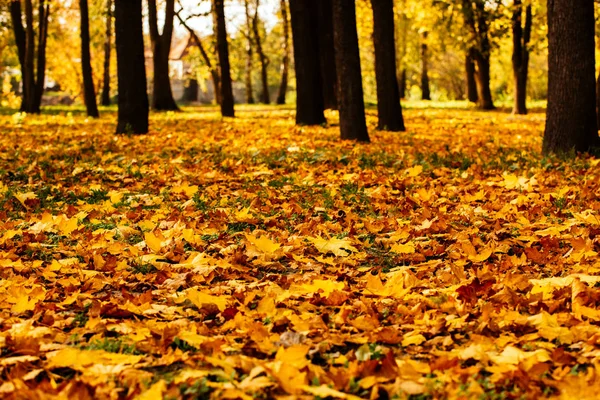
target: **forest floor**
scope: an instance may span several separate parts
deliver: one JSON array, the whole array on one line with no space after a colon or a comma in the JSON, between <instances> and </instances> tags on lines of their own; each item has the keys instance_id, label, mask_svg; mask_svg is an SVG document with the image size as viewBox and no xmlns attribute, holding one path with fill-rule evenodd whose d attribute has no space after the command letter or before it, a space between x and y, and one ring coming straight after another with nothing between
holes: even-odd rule
<instances>
[{"instance_id":1,"label":"forest floor","mask_svg":"<svg viewBox=\"0 0 600 400\"><path fill-rule=\"evenodd\" d=\"M599 160L583 157L567 162L539 155L545 115L536 112L524 117L453 108L405 110L407 133L371 132L371 145L340 141L334 114L328 114L332 127L295 127L292 109L258 106L238 108L237 119L220 120L215 107L189 108L184 112L151 115L151 133L144 136L114 136L115 112L106 112L99 121L56 110L51 115L27 116L5 112L0 118L0 397L6 399L97 398L101 399L306 398L512 399L550 397L595 398L600 389L600 277ZM368 123L374 128L377 115L370 109Z\"/></svg>"}]
</instances>

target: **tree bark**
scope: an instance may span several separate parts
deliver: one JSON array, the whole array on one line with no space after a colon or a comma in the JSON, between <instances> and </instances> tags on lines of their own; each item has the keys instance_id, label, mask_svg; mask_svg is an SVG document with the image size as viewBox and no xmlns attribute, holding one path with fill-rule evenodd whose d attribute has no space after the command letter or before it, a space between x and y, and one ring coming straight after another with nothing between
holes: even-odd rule
<instances>
[{"instance_id":1,"label":"tree bark","mask_svg":"<svg viewBox=\"0 0 600 400\"><path fill-rule=\"evenodd\" d=\"M568 0L548 0L548 103L543 148L544 154L553 153L568 155L572 152L586 152L599 145L596 109L595 76L595 33L594 4L593 0L583 0L575 2Z\"/></svg>"},{"instance_id":2,"label":"tree bark","mask_svg":"<svg viewBox=\"0 0 600 400\"><path fill-rule=\"evenodd\" d=\"M234 106L234 102L230 69L228 42L225 20L224 7L224 0L213 0L213 9L215 24L217 44L217 50L220 69L220 85L221 113L223 117L235 117Z\"/></svg>"},{"instance_id":3,"label":"tree bark","mask_svg":"<svg viewBox=\"0 0 600 400\"><path fill-rule=\"evenodd\" d=\"M188 102L196 102L198 99L199 86L198 82L195 78L191 78L188 83L188 84L184 89L183 97L183 101Z\"/></svg>"},{"instance_id":4,"label":"tree bark","mask_svg":"<svg viewBox=\"0 0 600 400\"><path fill-rule=\"evenodd\" d=\"M168 110L177 111L179 109L173 97L170 80L169 67L169 59L173 29L175 0L166 0L165 16L165 20L162 34L160 34L158 28L156 0L148 0L148 14L150 37L153 54L153 83L152 108L156 110Z\"/></svg>"},{"instance_id":5,"label":"tree bark","mask_svg":"<svg viewBox=\"0 0 600 400\"><path fill-rule=\"evenodd\" d=\"M296 124L301 125L320 125L326 122L323 112L323 90L320 70L317 11L318 3L324 0L289 0L295 65L297 99L296 106Z\"/></svg>"},{"instance_id":6,"label":"tree bark","mask_svg":"<svg viewBox=\"0 0 600 400\"><path fill-rule=\"evenodd\" d=\"M247 40L246 57L245 85L246 93L246 102L249 104L254 104L255 102L253 94L252 73L253 73L253 54L252 31L252 19L250 15L249 6L249 0L245 0L244 4L245 6L246 28L246 36Z\"/></svg>"},{"instance_id":7,"label":"tree bark","mask_svg":"<svg viewBox=\"0 0 600 400\"><path fill-rule=\"evenodd\" d=\"M356 19L355 0L333 0L333 12L335 55L337 74L338 97L340 121L341 138L365 142L369 142L369 137L366 125L359 50Z\"/></svg>"},{"instance_id":8,"label":"tree bark","mask_svg":"<svg viewBox=\"0 0 600 400\"><path fill-rule=\"evenodd\" d=\"M513 41L513 51L512 60L515 90L514 97L514 101L513 114L527 114L526 100L529 59L529 51L528 47L531 35L532 23L532 9L530 4L525 9L525 26L522 25L523 7L521 0L514 0L512 21Z\"/></svg>"},{"instance_id":9,"label":"tree bark","mask_svg":"<svg viewBox=\"0 0 600 400\"><path fill-rule=\"evenodd\" d=\"M427 42L428 33L424 32L422 36L421 51L421 64L422 62L421 77L422 100L431 100L430 87L429 83L428 68L428 47Z\"/></svg>"},{"instance_id":10,"label":"tree bark","mask_svg":"<svg viewBox=\"0 0 600 400\"><path fill-rule=\"evenodd\" d=\"M21 0L13 0L10 4L10 12L13 31L17 48L17 52L20 65L23 84L27 73L27 67L25 62L26 54L26 34L22 19L22 15ZM26 90L23 85L23 92L21 98L21 111L25 111L26 102L25 97Z\"/></svg>"},{"instance_id":11,"label":"tree bark","mask_svg":"<svg viewBox=\"0 0 600 400\"><path fill-rule=\"evenodd\" d=\"M80 10L80 26L81 48L81 61L83 82L84 94L84 100L88 116L94 118L98 118L99 116L97 105L91 64L90 47L89 22L88 0L79 0Z\"/></svg>"},{"instance_id":12,"label":"tree bark","mask_svg":"<svg viewBox=\"0 0 600 400\"><path fill-rule=\"evenodd\" d=\"M269 59L265 54L262 45L262 40L260 36L259 23L258 9L260 4L260 0L256 0L256 7L252 25L257 53L258 54L261 67L261 74L262 88L261 99L260 101L264 104L270 104L270 96L268 82L268 69Z\"/></svg>"},{"instance_id":13,"label":"tree bark","mask_svg":"<svg viewBox=\"0 0 600 400\"><path fill-rule=\"evenodd\" d=\"M182 19L178 12L176 15L182 25L189 33L192 39L200 52L201 56L204 61L210 72L215 94L215 100L216 104L220 104L220 76L217 67L213 64L200 39L192 28L188 25L186 21Z\"/></svg>"},{"instance_id":14,"label":"tree bark","mask_svg":"<svg viewBox=\"0 0 600 400\"><path fill-rule=\"evenodd\" d=\"M283 37L284 35L283 52L284 52L280 71L281 73L281 79L276 104L281 105L286 104L286 96L288 84L289 74L290 51L289 50L289 25L287 5L287 0L281 0L280 5L281 16L283 25Z\"/></svg>"},{"instance_id":15,"label":"tree bark","mask_svg":"<svg viewBox=\"0 0 600 400\"><path fill-rule=\"evenodd\" d=\"M396 65L394 21L393 0L371 0L373 12L374 29L373 34L375 53L375 62L377 90L378 112L378 129L393 131L403 131L405 130L396 75Z\"/></svg>"},{"instance_id":16,"label":"tree bark","mask_svg":"<svg viewBox=\"0 0 600 400\"><path fill-rule=\"evenodd\" d=\"M469 102L478 103L478 94L476 78L476 70L474 60L474 53L475 49L470 48L466 55L465 68L466 74L467 94L467 98Z\"/></svg>"},{"instance_id":17,"label":"tree bark","mask_svg":"<svg viewBox=\"0 0 600 400\"><path fill-rule=\"evenodd\" d=\"M323 94L324 108L327 109L338 110L337 87L337 77L335 57L333 21L333 9L332 0L318 0L318 26L319 54L321 78Z\"/></svg>"},{"instance_id":18,"label":"tree bark","mask_svg":"<svg viewBox=\"0 0 600 400\"><path fill-rule=\"evenodd\" d=\"M101 97L101 104L104 106L109 106L111 102L110 99L110 62L112 45L112 0L107 0L106 17L106 30L104 48L103 80L103 85Z\"/></svg>"},{"instance_id":19,"label":"tree bark","mask_svg":"<svg viewBox=\"0 0 600 400\"><path fill-rule=\"evenodd\" d=\"M22 111L33 113L40 113L35 107L35 35L33 25L33 9L32 0L25 0L26 39L25 66L25 75L23 79L24 100L25 104Z\"/></svg>"},{"instance_id":20,"label":"tree bark","mask_svg":"<svg viewBox=\"0 0 600 400\"><path fill-rule=\"evenodd\" d=\"M115 25L118 81L118 121L116 133L127 133L143 134L148 132L148 115L149 107L145 66L142 20L142 0L115 0Z\"/></svg>"}]
</instances>

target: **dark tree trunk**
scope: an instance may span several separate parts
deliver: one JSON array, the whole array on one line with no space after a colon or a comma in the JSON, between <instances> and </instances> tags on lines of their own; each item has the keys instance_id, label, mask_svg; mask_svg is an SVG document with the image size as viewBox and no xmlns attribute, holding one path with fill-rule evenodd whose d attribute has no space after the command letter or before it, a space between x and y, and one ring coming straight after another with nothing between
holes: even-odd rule
<instances>
[{"instance_id":1,"label":"dark tree trunk","mask_svg":"<svg viewBox=\"0 0 600 400\"><path fill-rule=\"evenodd\" d=\"M600 73L599 73L596 85L596 90L597 118L597 124L600 131Z\"/></svg>"},{"instance_id":2,"label":"dark tree trunk","mask_svg":"<svg viewBox=\"0 0 600 400\"><path fill-rule=\"evenodd\" d=\"M333 11L332 0L318 0L318 26L319 54L324 107L326 109L338 110L337 87L337 76L335 58L333 22Z\"/></svg>"},{"instance_id":3,"label":"dark tree trunk","mask_svg":"<svg viewBox=\"0 0 600 400\"><path fill-rule=\"evenodd\" d=\"M80 10L80 26L81 48L81 61L83 82L84 94L84 100L88 116L94 118L98 118L99 116L96 99L91 63L90 48L89 21L88 0L79 0Z\"/></svg>"},{"instance_id":4,"label":"dark tree trunk","mask_svg":"<svg viewBox=\"0 0 600 400\"><path fill-rule=\"evenodd\" d=\"M466 75L467 91L467 98L469 102L478 103L478 95L476 77L476 72L474 60L474 56L473 52L476 51L472 48L470 48L467 53L466 57L465 66Z\"/></svg>"},{"instance_id":5,"label":"dark tree trunk","mask_svg":"<svg viewBox=\"0 0 600 400\"><path fill-rule=\"evenodd\" d=\"M260 4L260 0L256 0L256 7L252 25L253 27L254 36L257 53L258 54L261 67L261 74L262 88L261 99L260 101L264 104L270 104L270 96L268 82L268 69L269 59L265 54L262 45L262 40L260 36L259 23L258 9Z\"/></svg>"},{"instance_id":6,"label":"dark tree trunk","mask_svg":"<svg viewBox=\"0 0 600 400\"><path fill-rule=\"evenodd\" d=\"M22 111L33 113L40 112L35 110L35 35L33 25L33 9L32 0L25 0L26 39L25 66L25 75L23 78L23 88L24 94L23 98L24 102L24 108L22 105Z\"/></svg>"},{"instance_id":7,"label":"dark tree trunk","mask_svg":"<svg viewBox=\"0 0 600 400\"><path fill-rule=\"evenodd\" d=\"M284 38L283 51L284 53L281 66L281 78L276 104L281 105L286 104L286 96L288 84L289 74L290 51L289 50L289 24L287 6L287 0L281 0L280 4L281 4L280 8L283 25L283 34Z\"/></svg>"},{"instance_id":8,"label":"dark tree trunk","mask_svg":"<svg viewBox=\"0 0 600 400\"><path fill-rule=\"evenodd\" d=\"M20 65L23 84L27 73L27 70L25 61L26 55L26 34L22 19L22 15L21 0L13 0L10 4L10 11L13 30L17 47L18 58ZM21 101L21 111L25 111L25 107L26 103L25 96L26 91L24 85Z\"/></svg>"},{"instance_id":9,"label":"dark tree trunk","mask_svg":"<svg viewBox=\"0 0 600 400\"><path fill-rule=\"evenodd\" d=\"M184 89L183 97L183 101L188 102L195 102L198 100L199 86L198 82L197 80L193 78L189 80L188 84Z\"/></svg>"},{"instance_id":10,"label":"dark tree trunk","mask_svg":"<svg viewBox=\"0 0 600 400\"><path fill-rule=\"evenodd\" d=\"M107 0L106 17L106 31L104 47L103 81L103 85L101 97L101 104L104 106L110 106L110 66L112 35L112 0Z\"/></svg>"},{"instance_id":11,"label":"dark tree trunk","mask_svg":"<svg viewBox=\"0 0 600 400\"><path fill-rule=\"evenodd\" d=\"M514 7L512 20L513 42L513 51L512 60L515 88L513 114L527 114L526 100L527 92L527 84L529 60L529 51L528 47L531 35L532 21L532 9L530 4L525 9L525 23L524 28L522 23L523 7L521 0L514 0L513 8Z\"/></svg>"},{"instance_id":12,"label":"dark tree trunk","mask_svg":"<svg viewBox=\"0 0 600 400\"><path fill-rule=\"evenodd\" d=\"M218 57L220 69L220 86L221 112L222 116L231 117L235 117L234 106L234 102L230 69L228 42L225 20L224 7L224 0L213 0L213 9L216 32Z\"/></svg>"},{"instance_id":13,"label":"dark tree trunk","mask_svg":"<svg viewBox=\"0 0 600 400\"><path fill-rule=\"evenodd\" d=\"M34 90L34 94L33 113L40 113L41 109L41 103L45 85L46 59L46 50L48 31L49 12L50 2L46 2L40 1L38 8L38 36L37 59L36 78Z\"/></svg>"},{"instance_id":14,"label":"dark tree trunk","mask_svg":"<svg viewBox=\"0 0 600 400\"><path fill-rule=\"evenodd\" d=\"M373 34L375 53L377 91L378 111L378 129L393 131L403 131L405 130L396 75L396 65L395 42L394 21L393 0L371 0L373 12L374 29Z\"/></svg>"},{"instance_id":15,"label":"dark tree trunk","mask_svg":"<svg viewBox=\"0 0 600 400\"><path fill-rule=\"evenodd\" d=\"M369 137L366 125L365 115L358 39L357 32L355 0L333 0L334 41L335 45L335 54L337 74L338 96L340 123L341 138L365 142L369 142Z\"/></svg>"},{"instance_id":16,"label":"dark tree trunk","mask_svg":"<svg viewBox=\"0 0 600 400\"><path fill-rule=\"evenodd\" d=\"M182 25L187 29L190 34L192 39L199 50L204 61L210 72L213 84L215 96L215 100L217 104L221 104L220 99L220 77L219 72L216 66L212 64L211 60L202 43L202 42L195 32L179 14L176 15Z\"/></svg>"},{"instance_id":17,"label":"dark tree trunk","mask_svg":"<svg viewBox=\"0 0 600 400\"><path fill-rule=\"evenodd\" d=\"M246 91L246 102L249 104L254 104L253 87L252 81L253 65L253 54L252 31L252 20L250 15L249 6L249 0L245 0L246 33L247 42L246 55L245 87Z\"/></svg>"},{"instance_id":18,"label":"dark tree trunk","mask_svg":"<svg viewBox=\"0 0 600 400\"><path fill-rule=\"evenodd\" d=\"M165 20L162 34L160 34L158 28L156 0L148 0L148 15L151 44L153 53L153 83L152 108L156 110L170 110L177 111L178 107L173 97L169 73L169 57L171 45L173 29L175 0L166 0L165 16Z\"/></svg>"},{"instance_id":19,"label":"dark tree trunk","mask_svg":"<svg viewBox=\"0 0 600 400\"><path fill-rule=\"evenodd\" d=\"M427 41L428 33L424 31L421 46L421 65L422 63L421 77L422 100L431 100L431 99L428 70L428 48Z\"/></svg>"},{"instance_id":20,"label":"dark tree trunk","mask_svg":"<svg viewBox=\"0 0 600 400\"><path fill-rule=\"evenodd\" d=\"M400 74L398 84L399 90L399 94L401 98L402 99L406 98L406 90L407 72L405 68L402 68Z\"/></svg>"},{"instance_id":21,"label":"dark tree trunk","mask_svg":"<svg viewBox=\"0 0 600 400\"><path fill-rule=\"evenodd\" d=\"M543 144L543 152L567 155L572 151L585 152L599 145L596 110L595 75L595 33L594 4L593 0L583 0L575 2L568 0L548 0L548 99L546 123Z\"/></svg>"},{"instance_id":22,"label":"dark tree trunk","mask_svg":"<svg viewBox=\"0 0 600 400\"><path fill-rule=\"evenodd\" d=\"M319 58L317 9L318 3L324 0L289 0L294 53L297 97L296 108L296 124L301 125L320 125L326 122L323 112L323 92Z\"/></svg>"},{"instance_id":23,"label":"dark tree trunk","mask_svg":"<svg viewBox=\"0 0 600 400\"><path fill-rule=\"evenodd\" d=\"M128 133L143 134L148 132L148 112L149 107L145 66L142 20L142 0L115 0L115 25L118 81L118 121L116 133Z\"/></svg>"},{"instance_id":24,"label":"dark tree trunk","mask_svg":"<svg viewBox=\"0 0 600 400\"><path fill-rule=\"evenodd\" d=\"M485 54L476 51L475 56L477 67L476 79L478 92L479 107L484 110L490 110L495 109L492 98L490 86L490 60L489 53Z\"/></svg>"}]
</instances>

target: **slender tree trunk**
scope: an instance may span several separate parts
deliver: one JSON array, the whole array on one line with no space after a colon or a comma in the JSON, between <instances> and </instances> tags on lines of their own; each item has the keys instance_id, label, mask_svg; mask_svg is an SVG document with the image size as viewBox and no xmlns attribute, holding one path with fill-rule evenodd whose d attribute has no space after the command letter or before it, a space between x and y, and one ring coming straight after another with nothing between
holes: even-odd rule
<instances>
[{"instance_id":1,"label":"slender tree trunk","mask_svg":"<svg viewBox=\"0 0 600 400\"><path fill-rule=\"evenodd\" d=\"M217 48L220 70L220 75L221 79L220 83L221 93L221 112L222 116L233 117L235 116L234 107L234 102L230 69L228 42L225 20L224 7L224 0L213 0L213 7L217 40Z\"/></svg>"},{"instance_id":2,"label":"slender tree trunk","mask_svg":"<svg viewBox=\"0 0 600 400\"><path fill-rule=\"evenodd\" d=\"M597 124L599 131L600 129L600 73L599 73L596 85L596 90L597 118Z\"/></svg>"},{"instance_id":3,"label":"slender tree trunk","mask_svg":"<svg viewBox=\"0 0 600 400\"><path fill-rule=\"evenodd\" d=\"M515 88L513 114L527 114L526 100L527 92L527 84L529 60L529 51L528 47L531 35L532 21L532 10L530 5L525 8L525 26L522 25L523 6L521 0L514 0L513 8L514 7L512 20L513 42L513 51L512 60Z\"/></svg>"},{"instance_id":4,"label":"slender tree trunk","mask_svg":"<svg viewBox=\"0 0 600 400\"><path fill-rule=\"evenodd\" d=\"M323 93L324 109L338 110L338 100L337 77L335 57L333 21L333 9L332 0L318 0L318 26L319 54L322 87Z\"/></svg>"},{"instance_id":5,"label":"slender tree trunk","mask_svg":"<svg viewBox=\"0 0 600 400\"><path fill-rule=\"evenodd\" d=\"M200 39L192 28L183 20L179 14L176 15L182 25L190 34L192 39L200 52L201 56L210 72L213 84L216 104L221 104L220 99L220 76L217 67L213 64Z\"/></svg>"},{"instance_id":6,"label":"slender tree trunk","mask_svg":"<svg viewBox=\"0 0 600 400\"><path fill-rule=\"evenodd\" d=\"M106 15L106 30L104 48L103 80L103 86L101 98L101 104L104 106L110 106L110 66L112 35L112 0L107 0Z\"/></svg>"},{"instance_id":7,"label":"slender tree trunk","mask_svg":"<svg viewBox=\"0 0 600 400\"><path fill-rule=\"evenodd\" d=\"M289 74L290 51L289 50L289 24L287 6L287 0L281 0L280 3L282 23L283 23L283 34L284 38L283 49L284 54L283 55L281 67L281 79L277 98L276 102L278 105L282 105L286 103L286 96L288 84Z\"/></svg>"},{"instance_id":8,"label":"slender tree trunk","mask_svg":"<svg viewBox=\"0 0 600 400\"><path fill-rule=\"evenodd\" d=\"M33 25L33 9L32 0L25 0L26 39L25 66L25 75L23 80L24 94L24 107L22 107L23 111L31 113L36 113L35 100L35 35Z\"/></svg>"},{"instance_id":9,"label":"slender tree trunk","mask_svg":"<svg viewBox=\"0 0 600 400\"><path fill-rule=\"evenodd\" d=\"M338 95L341 138L365 142L369 142L369 137L366 125L359 50L356 19L355 0L333 0L334 41L335 45L335 54L337 73Z\"/></svg>"},{"instance_id":10,"label":"slender tree trunk","mask_svg":"<svg viewBox=\"0 0 600 400\"><path fill-rule=\"evenodd\" d=\"M264 104L270 104L270 96L268 82L268 69L269 59L265 54L262 45L262 40L260 36L259 23L258 9L260 4L260 0L256 0L256 7L254 16L253 21L253 29L256 48L260 63L261 67L261 77L262 85L261 102Z\"/></svg>"},{"instance_id":11,"label":"slender tree trunk","mask_svg":"<svg viewBox=\"0 0 600 400\"><path fill-rule=\"evenodd\" d=\"M323 90L321 80L319 52L317 9L319 2L324 0L289 0L294 53L297 97L296 108L296 124L301 125L320 125L326 122L323 112Z\"/></svg>"},{"instance_id":12,"label":"slender tree trunk","mask_svg":"<svg viewBox=\"0 0 600 400\"><path fill-rule=\"evenodd\" d=\"M50 2L44 2L40 1L38 8L38 38L37 61L36 77L34 95L34 105L33 112L39 114L41 111L41 106L42 98L45 86L46 58L46 50L48 31L48 26L50 7Z\"/></svg>"},{"instance_id":13,"label":"slender tree trunk","mask_svg":"<svg viewBox=\"0 0 600 400\"><path fill-rule=\"evenodd\" d=\"M595 25L593 0L583 0L575 2L571 0L548 0L548 103L543 148L544 153L555 153L566 155L573 151L585 152L599 145L596 109L595 76Z\"/></svg>"},{"instance_id":14,"label":"slender tree trunk","mask_svg":"<svg viewBox=\"0 0 600 400\"><path fill-rule=\"evenodd\" d=\"M99 117L94 86L90 52L89 20L88 1L86 0L79 0L80 10L80 26L81 48L81 59L84 95L84 100L88 116L95 118Z\"/></svg>"},{"instance_id":15,"label":"slender tree trunk","mask_svg":"<svg viewBox=\"0 0 600 400\"><path fill-rule=\"evenodd\" d=\"M245 0L244 4L245 6L246 28L247 45L246 52L246 69L245 74L246 102L249 104L254 104L253 87L252 81L253 65L253 54L252 31L252 20L250 15L249 6L249 0Z\"/></svg>"},{"instance_id":16,"label":"slender tree trunk","mask_svg":"<svg viewBox=\"0 0 600 400\"><path fill-rule=\"evenodd\" d=\"M198 82L195 78L191 78L188 83L188 85L184 88L183 101L188 102L196 102L198 99L199 86Z\"/></svg>"},{"instance_id":17,"label":"slender tree trunk","mask_svg":"<svg viewBox=\"0 0 600 400\"><path fill-rule=\"evenodd\" d=\"M17 52L20 65L23 87L23 91L21 97L21 111L25 111L26 102L25 97L26 90L24 84L27 71L25 60L26 56L26 35L22 20L22 15L21 0L13 0L10 4L10 12L13 31L17 48Z\"/></svg>"},{"instance_id":18,"label":"slender tree trunk","mask_svg":"<svg viewBox=\"0 0 600 400\"><path fill-rule=\"evenodd\" d=\"M407 84L406 86L407 78L407 73L406 68L403 68L400 73L399 81L398 84L399 90L399 94L401 98L402 99L406 98Z\"/></svg>"},{"instance_id":19,"label":"slender tree trunk","mask_svg":"<svg viewBox=\"0 0 600 400\"><path fill-rule=\"evenodd\" d=\"M428 71L428 48L427 41L428 33L424 32L422 37L421 50L421 64L422 62L421 77L422 100L431 100L429 80Z\"/></svg>"},{"instance_id":20,"label":"slender tree trunk","mask_svg":"<svg viewBox=\"0 0 600 400\"><path fill-rule=\"evenodd\" d=\"M474 57L473 53L476 49L470 48L467 53L466 57L465 66L466 75L467 91L467 97L469 102L478 103L478 94L476 78L476 70L474 61Z\"/></svg>"},{"instance_id":21,"label":"slender tree trunk","mask_svg":"<svg viewBox=\"0 0 600 400\"><path fill-rule=\"evenodd\" d=\"M118 81L118 121L116 133L128 133L143 134L148 132L148 112L149 106L147 90L142 21L142 0L115 0L115 25Z\"/></svg>"},{"instance_id":22,"label":"slender tree trunk","mask_svg":"<svg viewBox=\"0 0 600 400\"><path fill-rule=\"evenodd\" d=\"M156 110L171 110L175 111L179 109L173 97L170 80L169 67L169 57L171 45L175 12L174 13L175 0L166 0L165 17L165 21L162 34L160 34L158 28L156 0L148 0L148 15L150 36L153 53L153 83L152 108Z\"/></svg>"},{"instance_id":23,"label":"slender tree trunk","mask_svg":"<svg viewBox=\"0 0 600 400\"><path fill-rule=\"evenodd\" d=\"M396 75L396 63L395 44L394 21L393 0L371 0L373 12L374 29L373 34L375 53L378 111L378 129L393 131L403 131L405 130Z\"/></svg>"}]
</instances>

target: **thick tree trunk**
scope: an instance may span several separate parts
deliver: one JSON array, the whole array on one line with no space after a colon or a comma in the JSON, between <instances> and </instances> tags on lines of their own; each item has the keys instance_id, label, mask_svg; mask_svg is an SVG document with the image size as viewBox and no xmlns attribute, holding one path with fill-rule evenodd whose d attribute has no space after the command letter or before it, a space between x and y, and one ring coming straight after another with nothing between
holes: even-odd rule
<instances>
[{"instance_id":1,"label":"thick tree trunk","mask_svg":"<svg viewBox=\"0 0 600 400\"><path fill-rule=\"evenodd\" d=\"M485 54L485 55L478 51L475 51L474 57L477 65L476 78L479 104L479 108L486 110L491 110L495 109L492 98L490 86L490 64L489 53Z\"/></svg>"},{"instance_id":2,"label":"thick tree trunk","mask_svg":"<svg viewBox=\"0 0 600 400\"><path fill-rule=\"evenodd\" d=\"M361 69L356 21L355 0L333 0L334 41L335 45L335 54L337 74L338 96L341 138L365 142L369 142L369 137L366 125L363 94Z\"/></svg>"},{"instance_id":3,"label":"thick tree trunk","mask_svg":"<svg viewBox=\"0 0 600 400\"><path fill-rule=\"evenodd\" d=\"M259 23L258 9L260 4L260 0L256 0L256 7L252 25L253 27L254 36L257 53L258 54L261 67L261 74L262 90L261 97L260 101L264 104L270 104L270 96L268 82L268 69L269 59L265 54L262 45L262 40L260 36Z\"/></svg>"},{"instance_id":4,"label":"thick tree trunk","mask_svg":"<svg viewBox=\"0 0 600 400\"><path fill-rule=\"evenodd\" d=\"M421 77L422 100L431 100L431 99L428 70L428 48L427 41L428 33L424 32L422 36L421 51L421 65L422 63Z\"/></svg>"},{"instance_id":5,"label":"thick tree trunk","mask_svg":"<svg viewBox=\"0 0 600 400\"><path fill-rule=\"evenodd\" d=\"M17 52L20 65L23 84L27 73L27 70L25 61L26 55L26 34L22 19L22 15L21 0L13 0L10 4L10 12L13 31L17 48ZM24 85L21 101L21 111L24 111L26 103L25 96L26 91Z\"/></svg>"},{"instance_id":6,"label":"thick tree trunk","mask_svg":"<svg viewBox=\"0 0 600 400\"><path fill-rule=\"evenodd\" d=\"M337 96L338 92L337 85L337 76L335 58L333 22L333 11L332 0L318 0L318 28L319 54L321 77L324 107L326 109L338 110L338 101Z\"/></svg>"},{"instance_id":7,"label":"thick tree trunk","mask_svg":"<svg viewBox=\"0 0 600 400\"><path fill-rule=\"evenodd\" d=\"M597 111L597 124L599 131L600 129L600 73L599 73L596 85L596 101L597 107L596 105Z\"/></svg>"},{"instance_id":8,"label":"thick tree trunk","mask_svg":"<svg viewBox=\"0 0 600 400\"><path fill-rule=\"evenodd\" d=\"M118 121L116 133L129 133L142 134L148 132L148 113L149 105L147 93L142 20L142 0L115 0L115 25L118 79Z\"/></svg>"},{"instance_id":9,"label":"thick tree trunk","mask_svg":"<svg viewBox=\"0 0 600 400\"><path fill-rule=\"evenodd\" d=\"M246 102L249 104L254 104L253 87L252 81L253 65L253 54L252 31L252 20L250 15L249 6L249 0L245 0L244 4L245 6L246 28L246 36L247 40L246 57L245 85L246 93Z\"/></svg>"},{"instance_id":10,"label":"thick tree trunk","mask_svg":"<svg viewBox=\"0 0 600 400\"><path fill-rule=\"evenodd\" d=\"M195 32L179 14L176 15L180 22L188 31L192 39L200 52L201 56L204 61L210 72L213 84L215 96L215 100L216 104L221 104L220 99L220 77L218 69L212 64L211 60L202 43L202 42Z\"/></svg>"},{"instance_id":11,"label":"thick tree trunk","mask_svg":"<svg viewBox=\"0 0 600 400\"><path fill-rule=\"evenodd\" d=\"M165 16L165 20L162 34L160 34L158 28L156 0L148 0L148 15L150 36L153 53L153 83L152 108L156 110L170 110L177 111L178 107L173 97L169 72L169 57L171 45L175 12L174 13L175 0L166 0Z\"/></svg>"},{"instance_id":12,"label":"thick tree trunk","mask_svg":"<svg viewBox=\"0 0 600 400\"><path fill-rule=\"evenodd\" d=\"M525 8L525 23L524 28L522 24L523 6L521 0L514 0L513 8L514 7L512 20L513 42L513 51L512 60L515 88L513 114L527 114L526 100L527 92L527 84L529 60L529 51L528 47L531 35L532 21L532 10L530 5Z\"/></svg>"},{"instance_id":13,"label":"thick tree trunk","mask_svg":"<svg viewBox=\"0 0 600 400\"><path fill-rule=\"evenodd\" d=\"M374 29L373 35L375 54L378 112L378 129L393 131L403 131L405 130L396 75L396 65L395 42L394 23L393 0L371 0L373 12Z\"/></svg>"},{"instance_id":14,"label":"thick tree trunk","mask_svg":"<svg viewBox=\"0 0 600 400\"><path fill-rule=\"evenodd\" d=\"M234 106L234 102L230 69L228 42L225 20L224 7L224 0L213 0L213 9L217 41L217 50L220 69L220 86L221 112L222 116L231 117L235 117Z\"/></svg>"},{"instance_id":15,"label":"thick tree trunk","mask_svg":"<svg viewBox=\"0 0 600 400\"><path fill-rule=\"evenodd\" d=\"M94 118L98 118L99 116L96 99L91 63L90 48L89 21L88 0L79 0L80 10L80 26L81 48L81 61L83 82L84 94L84 100L88 116Z\"/></svg>"},{"instance_id":16,"label":"thick tree trunk","mask_svg":"<svg viewBox=\"0 0 600 400\"><path fill-rule=\"evenodd\" d=\"M548 0L548 100L546 122L543 144L543 152L567 155L572 151L585 152L599 145L596 111L595 72L595 33L594 4L593 0L583 0L575 2L568 0Z\"/></svg>"},{"instance_id":17,"label":"thick tree trunk","mask_svg":"<svg viewBox=\"0 0 600 400\"><path fill-rule=\"evenodd\" d=\"M474 60L474 56L473 52L476 51L472 48L470 48L467 53L466 57L465 66L466 75L467 93L467 98L469 102L478 103L478 94L476 78L476 70Z\"/></svg>"},{"instance_id":18,"label":"thick tree trunk","mask_svg":"<svg viewBox=\"0 0 600 400\"><path fill-rule=\"evenodd\" d=\"M46 49L48 33L48 25L50 8L50 2L44 2L40 1L38 8L38 39L37 58L36 79L35 86L34 113L41 113L41 106L42 98L45 86L46 58Z\"/></svg>"},{"instance_id":19,"label":"thick tree trunk","mask_svg":"<svg viewBox=\"0 0 600 400\"><path fill-rule=\"evenodd\" d=\"M106 17L106 30L104 48L103 80L103 85L101 97L101 104L104 106L110 106L110 66L112 34L112 0L107 0Z\"/></svg>"},{"instance_id":20,"label":"thick tree trunk","mask_svg":"<svg viewBox=\"0 0 600 400\"><path fill-rule=\"evenodd\" d=\"M195 102L198 100L199 86L198 81L193 78L189 80L188 84L184 89L183 97L183 101L188 102Z\"/></svg>"},{"instance_id":21,"label":"thick tree trunk","mask_svg":"<svg viewBox=\"0 0 600 400\"><path fill-rule=\"evenodd\" d=\"M323 112L323 91L320 70L317 11L318 3L324 0L289 0L294 53L297 97L296 108L296 124L301 125L320 125L326 122Z\"/></svg>"},{"instance_id":22,"label":"thick tree trunk","mask_svg":"<svg viewBox=\"0 0 600 400\"><path fill-rule=\"evenodd\" d=\"M22 111L33 113L39 112L35 106L35 35L33 25L33 9L32 0L25 0L26 42L26 49L24 61L25 63L25 75L23 78L23 86L24 94L23 98L24 102L24 107L22 107Z\"/></svg>"},{"instance_id":23,"label":"thick tree trunk","mask_svg":"<svg viewBox=\"0 0 600 400\"><path fill-rule=\"evenodd\" d=\"M283 34L284 38L283 51L284 52L281 67L281 79L276 104L281 105L286 104L286 96L288 84L289 74L290 51L289 50L289 24L287 6L287 0L281 0L280 5L281 16L283 25Z\"/></svg>"}]
</instances>

